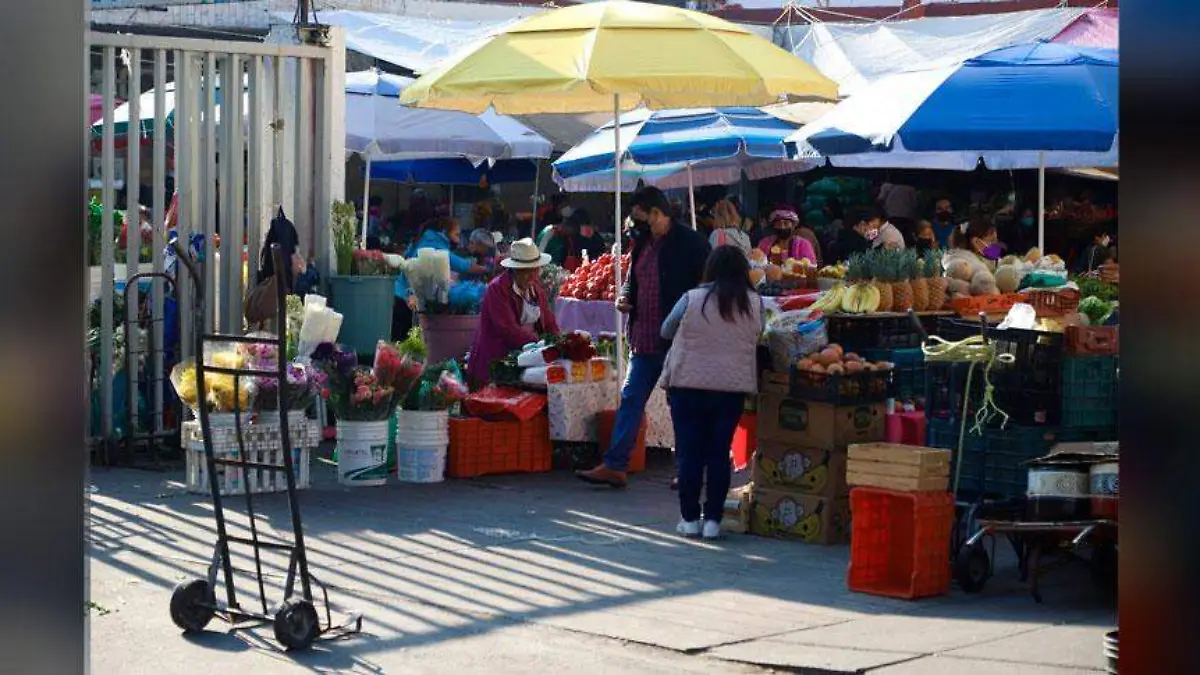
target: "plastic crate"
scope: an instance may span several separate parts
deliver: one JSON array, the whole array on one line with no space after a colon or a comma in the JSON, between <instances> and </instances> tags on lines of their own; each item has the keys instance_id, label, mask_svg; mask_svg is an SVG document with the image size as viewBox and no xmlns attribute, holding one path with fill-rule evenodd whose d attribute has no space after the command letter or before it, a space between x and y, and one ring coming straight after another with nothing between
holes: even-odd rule
<instances>
[{"instance_id":1,"label":"plastic crate","mask_svg":"<svg viewBox=\"0 0 1200 675\"><path fill-rule=\"evenodd\" d=\"M1068 356L1080 356L1087 355L1096 356L1117 355L1119 351L1119 326L1068 326L1065 333L1066 339L1066 352Z\"/></svg>"},{"instance_id":2,"label":"plastic crate","mask_svg":"<svg viewBox=\"0 0 1200 675\"><path fill-rule=\"evenodd\" d=\"M904 599L914 599L945 594L949 591L951 579L950 559L947 555L955 516L953 496L945 492L902 492L870 487L856 487L851 492L851 552L847 583L851 591Z\"/></svg>"},{"instance_id":3,"label":"plastic crate","mask_svg":"<svg viewBox=\"0 0 1200 675\"><path fill-rule=\"evenodd\" d=\"M968 395L969 399L967 414L973 416L983 400L985 388L982 367L977 365L971 379L971 391L967 395L967 378L970 364L958 362L932 361L926 363L924 369L924 401L926 418L931 421L939 419L943 420L959 418L963 413L963 396Z\"/></svg>"},{"instance_id":4,"label":"plastic crate","mask_svg":"<svg viewBox=\"0 0 1200 675\"><path fill-rule=\"evenodd\" d=\"M552 457L548 417L543 414L524 422L489 422L474 418L452 418L449 422L450 445L448 450L446 476L453 478L463 478L512 473L538 473L551 471Z\"/></svg>"},{"instance_id":5,"label":"plastic crate","mask_svg":"<svg viewBox=\"0 0 1200 675\"><path fill-rule=\"evenodd\" d=\"M1081 293L1077 290L1069 289L1061 290L1028 290L1018 296L1020 301L1033 306L1037 317L1061 317L1076 311L1081 300Z\"/></svg>"},{"instance_id":6,"label":"plastic crate","mask_svg":"<svg viewBox=\"0 0 1200 675\"><path fill-rule=\"evenodd\" d=\"M1077 356L1067 358L1064 362L1062 392L1062 426L1069 428L1116 428L1118 404L1117 356Z\"/></svg>"},{"instance_id":7,"label":"plastic crate","mask_svg":"<svg viewBox=\"0 0 1200 675\"><path fill-rule=\"evenodd\" d=\"M962 317L975 318L981 313L988 314L996 314L1007 313L1015 303L1021 301L1020 295L1013 293L1005 294L992 294L980 296L960 296L952 298L949 303L952 310Z\"/></svg>"},{"instance_id":8,"label":"plastic crate","mask_svg":"<svg viewBox=\"0 0 1200 675\"><path fill-rule=\"evenodd\" d=\"M996 362L988 374L994 389L994 399L998 407L1009 415L1009 423L1028 425L1059 425L1061 418L1061 391L1063 362L1065 358L1064 336L1060 333L1015 329L1000 330L989 325L986 330L987 338L995 343L997 354L1008 354L1014 357L1013 363ZM947 340L956 341L980 334L980 323L944 318L938 322L937 334Z\"/></svg>"},{"instance_id":9,"label":"plastic crate","mask_svg":"<svg viewBox=\"0 0 1200 675\"><path fill-rule=\"evenodd\" d=\"M1027 488L1027 468L1024 463L1045 455L1060 438L1058 430L1040 426L1022 426L1010 425L1003 429L986 429L982 436L971 432L972 423L969 419L961 460L958 453L959 425L956 420L938 420L927 423L927 446L951 449L951 486L957 471L958 479L958 493L967 492L994 498L1010 498L1024 495Z\"/></svg>"},{"instance_id":10,"label":"plastic crate","mask_svg":"<svg viewBox=\"0 0 1200 675\"><path fill-rule=\"evenodd\" d=\"M924 399L926 394L925 377L925 362L924 353L920 347L912 348L884 349L864 350L862 357L871 362L885 361L893 363L891 396L902 401Z\"/></svg>"},{"instance_id":11,"label":"plastic crate","mask_svg":"<svg viewBox=\"0 0 1200 675\"><path fill-rule=\"evenodd\" d=\"M1115 425L1110 427L1064 427L1059 432L1058 441L1064 443L1078 443L1083 442L1090 443L1118 441L1118 429Z\"/></svg>"},{"instance_id":12,"label":"plastic crate","mask_svg":"<svg viewBox=\"0 0 1200 675\"><path fill-rule=\"evenodd\" d=\"M801 370L793 368L791 373L790 396L799 400L828 403L839 406L883 402L889 397L892 386L892 370L836 375Z\"/></svg>"},{"instance_id":13,"label":"plastic crate","mask_svg":"<svg viewBox=\"0 0 1200 675\"><path fill-rule=\"evenodd\" d=\"M839 344L847 351L861 352L870 349L891 349L921 347L921 338L910 318L905 314L856 315L850 314L834 314L826 317L827 330L830 342ZM939 314L919 314L918 318L927 332L933 332Z\"/></svg>"}]
</instances>

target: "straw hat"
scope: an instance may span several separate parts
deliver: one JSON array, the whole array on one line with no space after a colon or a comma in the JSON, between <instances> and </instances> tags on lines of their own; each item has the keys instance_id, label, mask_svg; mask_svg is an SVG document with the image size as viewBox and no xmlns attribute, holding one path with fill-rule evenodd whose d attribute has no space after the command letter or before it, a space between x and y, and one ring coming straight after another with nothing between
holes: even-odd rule
<instances>
[{"instance_id":1,"label":"straw hat","mask_svg":"<svg viewBox=\"0 0 1200 675\"><path fill-rule=\"evenodd\" d=\"M551 256L540 252L534 241L530 238L523 238L512 243L509 253L509 257L500 262L503 267L511 269L526 269L543 267L551 262Z\"/></svg>"}]
</instances>

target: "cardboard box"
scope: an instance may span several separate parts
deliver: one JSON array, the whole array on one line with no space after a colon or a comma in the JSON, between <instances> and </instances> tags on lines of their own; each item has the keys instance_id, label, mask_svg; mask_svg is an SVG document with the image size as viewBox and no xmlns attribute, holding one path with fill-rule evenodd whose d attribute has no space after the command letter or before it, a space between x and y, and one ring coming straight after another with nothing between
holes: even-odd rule
<instances>
[{"instance_id":1,"label":"cardboard box","mask_svg":"<svg viewBox=\"0 0 1200 675\"><path fill-rule=\"evenodd\" d=\"M950 467L950 450L886 443L852 444L848 451L847 482L852 486L868 486L908 492L947 491Z\"/></svg>"},{"instance_id":2,"label":"cardboard box","mask_svg":"<svg viewBox=\"0 0 1200 675\"><path fill-rule=\"evenodd\" d=\"M845 497L849 493L846 479L847 457L844 452L801 447L793 447L774 442L760 442L754 457L752 476L754 483L764 488L772 488L823 497Z\"/></svg>"},{"instance_id":3,"label":"cardboard box","mask_svg":"<svg viewBox=\"0 0 1200 675\"><path fill-rule=\"evenodd\" d=\"M763 393L770 393L786 395L790 392L790 374L786 373L779 373L772 371L763 371L760 375L760 391Z\"/></svg>"},{"instance_id":4,"label":"cardboard box","mask_svg":"<svg viewBox=\"0 0 1200 675\"><path fill-rule=\"evenodd\" d=\"M823 450L843 450L848 444L884 441L886 437L886 403L840 406L804 401L777 394L764 393L760 395L758 438L760 442L772 441L795 447L808 447Z\"/></svg>"},{"instance_id":5,"label":"cardboard box","mask_svg":"<svg viewBox=\"0 0 1200 675\"><path fill-rule=\"evenodd\" d=\"M750 516L750 504L751 496L754 485L753 483L740 487L731 489L726 498L721 526L724 531L736 533L745 533L749 532Z\"/></svg>"},{"instance_id":6,"label":"cardboard box","mask_svg":"<svg viewBox=\"0 0 1200 675\"><path fill-rule=\"evenodd\" d=\"M750 527L751 533L761 536L827 545L849 542L850 524L849 498L823 498L787 491L755 487L752 493Z\"/></svg>"}]
</instances>

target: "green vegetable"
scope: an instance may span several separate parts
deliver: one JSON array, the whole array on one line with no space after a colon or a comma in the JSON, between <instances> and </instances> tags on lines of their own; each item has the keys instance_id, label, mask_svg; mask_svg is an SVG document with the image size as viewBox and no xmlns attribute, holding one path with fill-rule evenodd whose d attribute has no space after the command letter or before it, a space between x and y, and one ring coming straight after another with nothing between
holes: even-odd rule
<instances>
[{"instance_id":1,"label":"green vegetable","mask_svg":"<svg viewBox=\"0 0 1200 675\"><path fill-rule=\"evenodd\" d=\"M408 333L405 339L398 344L398 349L401 354L411 356L419 359L423 361L427 359L428 351L426 344L424 342L422 333L419 326L413 326Z\"/></svg>"},{"instance_id":2,"label":"green vegetable","mask_svg":"<svg viewBox=\"0 0 1200 675\"><path fill-rule=\"evenodd\" d=\"M1091 296L1082 300L1078 307L1078 311L1087 317L1090 325L1095 326L1103 325L1112 314L1115 308L1113 303L1101 299L1095 296Z\"/></svg>"},{"instance_id":3,"label":"green vegetable","mask_svg":"<svg viewBox=\"0 0 1200 675\"><path fill-rule=\"evenodd\" d=\"M1105 301L1116 301L1118 298L1118 288L1113 285L1091 277L1079 277L1074 280L1081 292L1083 298L1095 297Z\"/></svg>"}]
</instances>

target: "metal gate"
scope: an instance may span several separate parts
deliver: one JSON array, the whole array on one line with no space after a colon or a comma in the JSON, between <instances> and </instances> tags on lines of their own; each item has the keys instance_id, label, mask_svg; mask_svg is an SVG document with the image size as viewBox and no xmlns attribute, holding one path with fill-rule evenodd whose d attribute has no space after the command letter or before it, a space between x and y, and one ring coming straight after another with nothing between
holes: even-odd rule
<instances>
[{"instance_id":1,"label":"metal gate","mask_svg":"<svg viewBox=\"0 0 1200 675\"><path fill-rule=\"evenodd\" d=\"M176 284L159 275L175 273L166 258L168 209L173 210L174 233L182 244L193 240L204 263L207 331L238 333L243 329L242 298L258 272L258 253L272 216L281 207L298 228L301 254L314 259L323 278L328 278L332 253L329 232L330 206L344 191L344 36L338 28L293 26L275 28L265 42L192 39L90 32L87 48L97 92L103 100L103 118L90 129L92 178L101 206L99 235L90 241L100 255L90 253L89 309L98 294L96 353L85 356L94 364L99 417L89 445L138 451L129 440L138 438L153 445L170 439L169 401L173 398L167 378L173 361L190 356L193 347L185 336L174 350L167 335L192 336L190 307L178 306L178 331L164 321L165 305L191 298L187 274L178 274ZM128 414L118 410L129 429L118 429L114 421L114 378L124 369ZM123 172L127 227L124 250L119 250L119 224L112 218ZM149 273L125 291L124 316L113 316L118 284L140 273ZM114 353L114 341L127 325L133 328L125 357ZM149 212L145 243L141 244L141 199ZM115 110L119 81L125 86L121 111ZM139 398L144 401L145 414L139 415ZM124 147L124 158L118 158L118 143Z\"/></svg>"}]
</instances>

